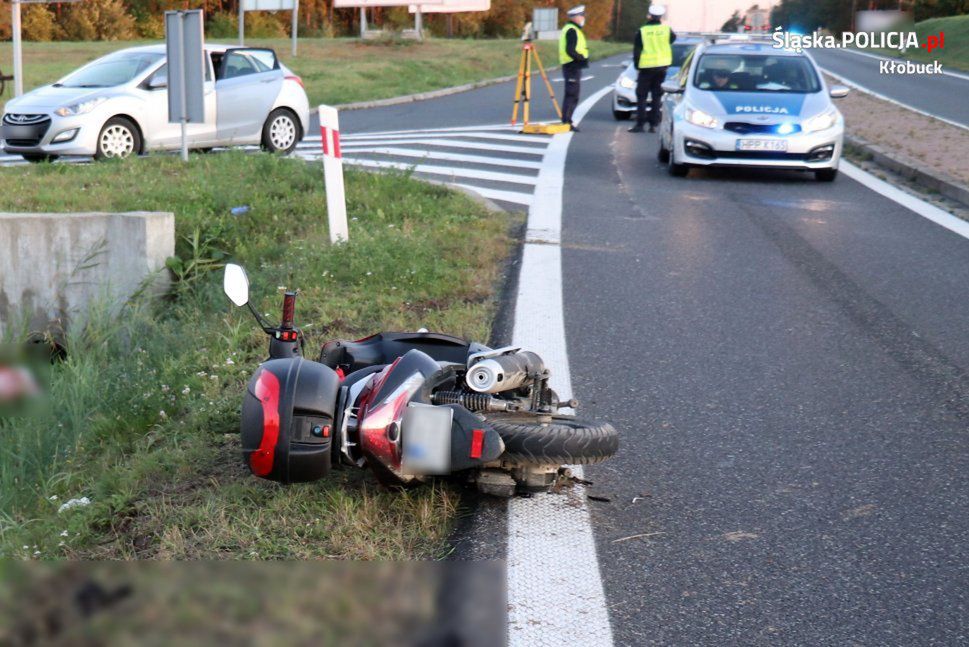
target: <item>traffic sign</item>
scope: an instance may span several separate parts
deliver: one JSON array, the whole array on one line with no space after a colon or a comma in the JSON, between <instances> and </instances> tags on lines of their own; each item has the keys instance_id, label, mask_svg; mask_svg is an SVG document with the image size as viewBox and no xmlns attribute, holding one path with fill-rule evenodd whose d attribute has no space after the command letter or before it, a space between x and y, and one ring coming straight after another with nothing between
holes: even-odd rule
<instances>
[{"instance_id":1,"label":"traffic sign","mask_svg":"<svg viewBox=\"0 0 969 647\"><path fill-rule=\"evenodd\" d=\"M182 159L188 161L186 123L205 123L204 96L204 74L205 68L204 47L203 14L202 10L189 10L187 11L165 11L166 48L168 83L167 93L168 101L169 123L181 123Z\"/></svg>"}]
</instances>

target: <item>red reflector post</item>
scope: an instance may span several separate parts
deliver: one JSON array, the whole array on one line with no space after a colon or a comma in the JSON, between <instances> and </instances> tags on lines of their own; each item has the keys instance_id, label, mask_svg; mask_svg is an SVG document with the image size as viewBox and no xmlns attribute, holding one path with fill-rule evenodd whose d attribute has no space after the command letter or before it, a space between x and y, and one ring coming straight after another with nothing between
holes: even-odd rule
<instances>
[{"instance_id":1,"label":"red reflector post","mask_svg":"<svg viewBox=\"0 0 969 647\"><path fill-rule=\"evenodd\" d=\"M481 457L483 449L483 444L485 433L485 431L481 429L474 429L472 432L472 439L469 457L477 460Z\"/></svg>"}]
</instances>

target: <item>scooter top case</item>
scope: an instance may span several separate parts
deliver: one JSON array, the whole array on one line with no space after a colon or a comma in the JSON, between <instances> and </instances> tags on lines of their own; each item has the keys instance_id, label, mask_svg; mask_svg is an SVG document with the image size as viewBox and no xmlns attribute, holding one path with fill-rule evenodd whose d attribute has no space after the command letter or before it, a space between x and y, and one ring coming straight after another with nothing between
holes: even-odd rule
<instances>
[{"instance_id":1,"label":"scooter top case","mask_svg":"<svg viewBox=\"0 0 969 647\"><path fill-rule=\"evenodd\" d=\"M346 374L371 366L389 364L413 349L420 350L438 362L467 363L468 355L489 350L486 346L457 337L445 334L424 332L383 332L355 341L338 340L327 342L321 350L319 362L335 369L339 368Z\"/></svg>"},{"instance_id":2,"label":"scooter top case","mask_svg":"<svg viewBox=\"0 0 969 647\"><path fill-rule=\"evenodd\" d=\"M254 475L272 480L287 483L317 480L328 475L332 464L332 447L335 430L334 424L339 388L339 378L333 369L316 362L295 357L270 360L260 365L248 384L242 407L241 436L244 460Z\"/></svg>"}]
</instances>

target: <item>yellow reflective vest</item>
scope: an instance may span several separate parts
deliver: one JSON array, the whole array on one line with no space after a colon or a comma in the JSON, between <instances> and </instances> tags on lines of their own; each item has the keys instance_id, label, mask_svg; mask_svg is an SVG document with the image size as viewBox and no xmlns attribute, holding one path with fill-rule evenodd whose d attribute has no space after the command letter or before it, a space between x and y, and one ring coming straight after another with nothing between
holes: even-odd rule
<instances>
[{"instance_id":1,"label":"yellow reflective vest","mask_svg":"<svg viewBox=\"0 0 969 647\"><path fill-rule=\"evenodd\" d=\"M579 28L576 24L569 22L563 28L560 35L559 46L559 63L563 65L575 61L566 51L566 41L569 30L575 30L577 38L575 51L587 59L589 53L586 39L583 30Z\"/></svg>"},{"instance_id":2,"label":"yellow reflective vest","mask_svg":"<svg viewBox=\"0 0 969 647\"><path fill-rule=\"evenodd\" d=\"M669 26L662 24L649 24L641 26L640 33L643 47L638 62L638 69L670 66L672 62L672 49L669 41L671 31Z\"/></svg>"}]
</instances>

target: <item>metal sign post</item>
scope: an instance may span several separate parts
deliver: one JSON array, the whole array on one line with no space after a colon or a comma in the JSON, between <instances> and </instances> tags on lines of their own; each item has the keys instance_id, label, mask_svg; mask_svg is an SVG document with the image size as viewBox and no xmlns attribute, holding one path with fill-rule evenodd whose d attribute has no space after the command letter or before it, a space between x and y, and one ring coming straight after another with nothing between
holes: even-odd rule
<instances>
[{"instance_id":1,"label":"metal sign post","mask_svg":"<svg viewBox=\"0 0 969 647\"><path fill-rule=\"evenodd\" d=\"M188 160L187 123L205 123L204 98L204 72L205 68L204 51L203 18L201 10L165 11L166 50L168 77L168 99L169 123L181 123L181 155L183 162Z\"/></svg>"},{"instance_id":2,"label":"metal sign post","mask_svg":"<svg viewBox=\"0 0 969 647\"><path fill-rule=\"evenodd\" d=\"M11 0L12 14L12 19L11 23L12 31L13 61L14 91L14 96L18 97L23 94L21 24L21 5L20 0Z\"/></svg>"}]
</instances>

